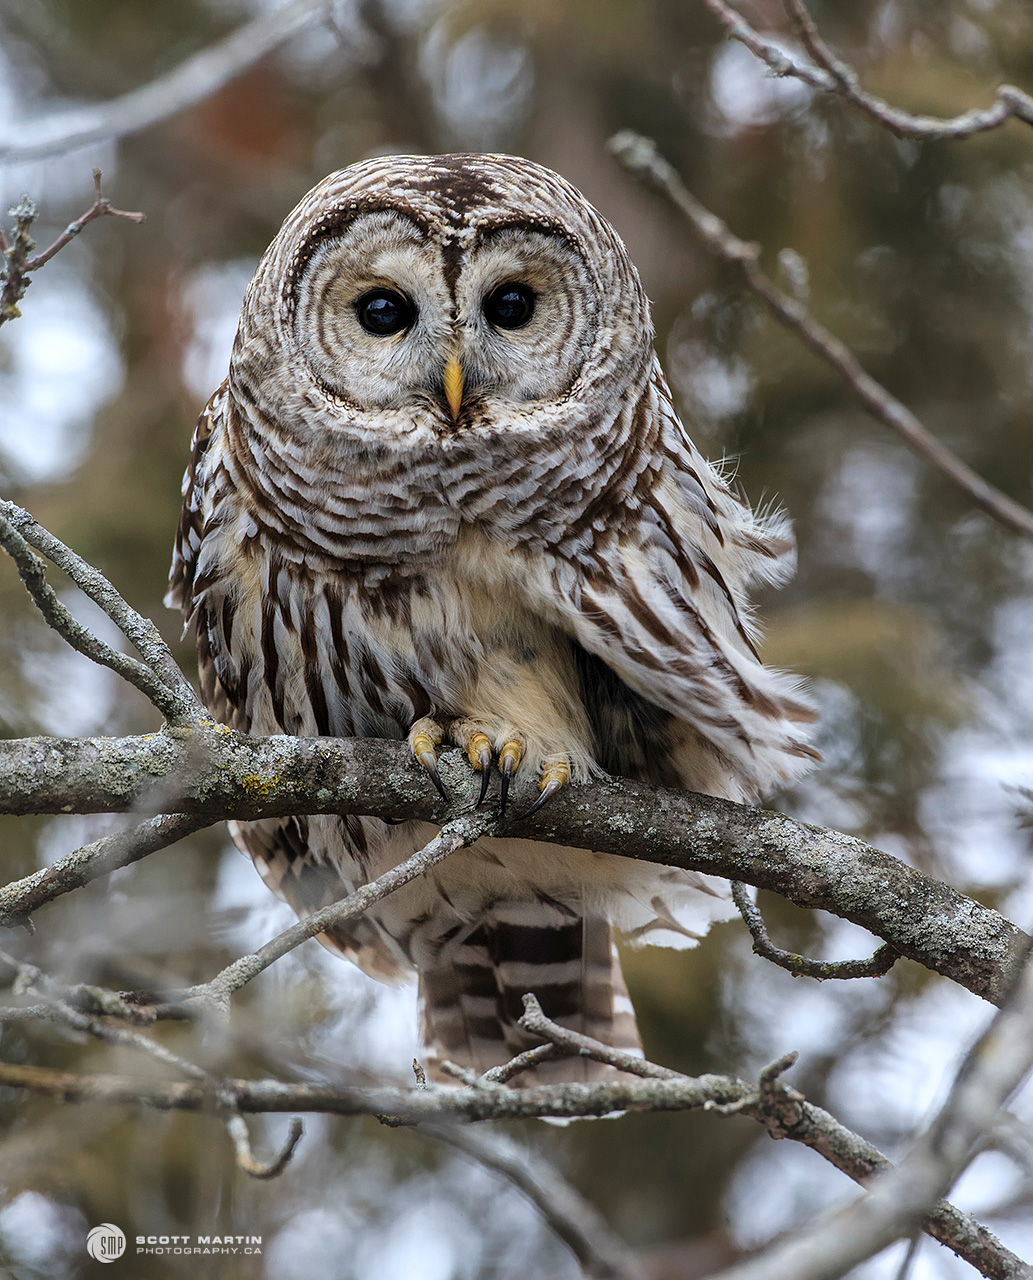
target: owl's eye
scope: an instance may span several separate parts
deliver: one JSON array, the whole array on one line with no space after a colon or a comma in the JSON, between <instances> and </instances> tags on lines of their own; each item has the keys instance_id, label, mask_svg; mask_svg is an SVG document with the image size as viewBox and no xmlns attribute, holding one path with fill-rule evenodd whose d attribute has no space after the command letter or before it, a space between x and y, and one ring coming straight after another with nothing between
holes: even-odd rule
<instances>
[{"instance_id":1,"label":"owl's eye","mask_svg":"<svg viewBox=\"0 0 1033 1280\"><path fill-rule=\"evenodd\" d=\"M377 336L387 336L395 334L409 327L415 318L415 311L411 303L400 292L379 288L362 295L354 305L359 322L366 331Z\"/></svg>"},{"instance_id":2,"label":"owl's eye","mask_svg":"<svg viewBox=\"0 0 1033 1280\"><path fill-rule=\"evenodd\" d=\"M535 293L529 286L519 283L509 282L499 286L486 296L483 306L485 316L492 325L505 329L515 329L526 325L533 316L535 307Z\"/></svg>"}]
</instances>

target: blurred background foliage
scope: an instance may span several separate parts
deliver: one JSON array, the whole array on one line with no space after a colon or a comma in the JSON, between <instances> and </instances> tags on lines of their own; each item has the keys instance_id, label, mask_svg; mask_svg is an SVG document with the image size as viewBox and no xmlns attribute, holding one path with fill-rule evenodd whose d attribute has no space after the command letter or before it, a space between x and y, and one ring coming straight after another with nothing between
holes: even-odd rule
<instances>
[{"instance_id":1,"label":"blurred background foliage","mask_svg":"<svg viewBox=\"0 0 1033 1280\"><path fill-rule=\"evenodd\" d=\"M700 0L341 0L333 15L193 109L126 140L0 171L3 207L29 189L41 203L40 243L89 204L94 163L114 204L148 214L142 227L111 220L94 225L34 280L17 322L0 334L0 486L103 571L178 644L178 623L161 605L190 427L224 371L242 293L259 256L294 203L325 173L379 151L510 150L553 167L579 186L624 235L654 305L658 348L700 448L731 460L749 497L786 505L799 533L799 575L762 602L768 659L808 676L820 708L824 767L779 805L810 820L861 834L1030 924L1028 803L1018 790L1033 764L1033 554L861 413L835 378L766 317L664 207L614 168L603 142L621 126L653 135L699 197L763 250L772 272L808 276L812 308L941 439L1015 499L1033 502L1033 131L1016 124L960 144L901 142L837 101L767 76L743 47L726 43ZM271 1185L247 1180L215 1120L74 1108L0 1094L0 1263L16 1278L93 1276L81 1242L89 1225L114 1221L129 1234L244 1233L264 1236L261 1259L138 1258L118 1265L135 1277L309 1277L337 1280L563 1280L578 1269L512 1188L419 1135L362 1121L312 1119L294 1164ZM795 1082L892 1154L932 1105L987 1009L905 961L881 981L822 985L792 978L752 957L742 926L723 925L693 953L631 952L627 970L650 1057L683 1069L749 1072L791 1047L803 1051ZM646 1257L657 1280L700 1276L848 1192L848 1183L809 1151L772 1146L747 1120L678 1114L517 1131L552 1156ZM126 988L199 980L288 921L248 866L214 830L40 911L36 935L10 944L52 972ZM162 73L258 11L242 0L1 0L0 132L62 104L110 98ZM202 1040L179 1025L159 1028L172 1046L238 1074L274 1072L293 1079L405 1078L415 1044L412 994L382 990L309 944L244 991L232 1035ZM874 90L910 111L950 114L988 102L1002 80L1033 89L1033 8L1023 0L827 0L813 8L825 35ZM0 564L0 730L6 735L147 731L156 721L140 697L66 651L32 614L13 571ZM1033 1248L1028 1171L1004 1142L979 1160L957 1192L1019 1251ZM20 875L112 826L111 819L0 820L4 878ZM153 1070L124 1052L18 1025L3 1032L4 1056L90 1070ZM861 954L873 945L859 930L762 894L762 904L782 944L826 956ZM927 1241L915 1277L970 1273ZM760 0L746 10L757 25L785 29L780 5ZM258 1146L271 1149L287 1123L253 1121ZM895 1275L897 1253L864 1268L866 1277Z\"/></svg>"}]
</instances>

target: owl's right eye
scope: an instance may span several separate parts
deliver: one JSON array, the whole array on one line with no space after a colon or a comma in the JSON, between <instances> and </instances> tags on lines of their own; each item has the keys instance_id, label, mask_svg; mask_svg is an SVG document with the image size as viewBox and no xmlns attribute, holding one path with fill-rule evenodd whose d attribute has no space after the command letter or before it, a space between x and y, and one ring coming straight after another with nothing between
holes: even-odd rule
<instances>
[{"instance_id":1,"label":"owl's right eye","mask_svg":"<svg viewBox=\"0 0 1033 1280\"><path fill-rule=\"evenodd\" d=\"M354 303L359 324L368 332L378 336L390 336L410 327L415 317L415 310L411 303L398 291L377 288L363 295Z\"/></svg>"}]
</instances>

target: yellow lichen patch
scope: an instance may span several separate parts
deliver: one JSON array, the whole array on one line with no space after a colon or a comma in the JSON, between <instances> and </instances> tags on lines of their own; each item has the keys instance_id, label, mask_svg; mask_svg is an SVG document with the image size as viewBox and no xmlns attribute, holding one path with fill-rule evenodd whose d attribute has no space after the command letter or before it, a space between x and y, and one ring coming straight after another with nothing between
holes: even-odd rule
<instances>
[{"instance_id":1,"label":"yellow lichen patch","mask_svg":"<svg viewBox=\"0 0 1033 1280\"><path fill-rule=\"evenodd\" d=\"M249 796L265 798L280 788L283 784L279 775L248 774L241 777L240 782L241 787Z\"/></svg>"}]
</instances>

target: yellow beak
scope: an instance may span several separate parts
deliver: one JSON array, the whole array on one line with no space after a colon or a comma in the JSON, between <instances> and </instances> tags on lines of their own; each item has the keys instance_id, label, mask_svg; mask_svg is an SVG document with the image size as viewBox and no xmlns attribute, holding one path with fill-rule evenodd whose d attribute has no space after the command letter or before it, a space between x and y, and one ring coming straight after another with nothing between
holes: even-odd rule
<instances>
[{"instance_id":1,"label":"yellow beak","mask_svg":"<svg viewBox=\"0 0 1033 1280\"><path fill-rule=\"evenodd\" d=\"M446 399L453 421L458 418L463 396L464 382L463 374L458 359L453 355L447 360L443 374L443 381Z\"/></svg>"}]
</instances>

